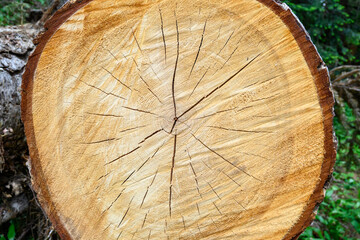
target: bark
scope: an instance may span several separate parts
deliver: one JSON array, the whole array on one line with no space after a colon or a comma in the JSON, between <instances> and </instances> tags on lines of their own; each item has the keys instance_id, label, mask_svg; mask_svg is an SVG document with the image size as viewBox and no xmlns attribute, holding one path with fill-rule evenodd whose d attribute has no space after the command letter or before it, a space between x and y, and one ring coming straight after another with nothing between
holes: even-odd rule
<instances>
[{"instance_id":1,"label":"bark","mask_svg":"<svg viewBox=\"0 0 360 240\"><path fill-rule=\"evenodd\" d=\"M21 83L22 74L29 55L35 47L32 41L38 33L40 29L34 29L34 25L24 25L26 26L12 27L1 27L0 30L0 127L2 131L6 128L10 131L13 131L19 134L22 134L22 125L20 117Z\"/></svg>"}]
</instances>

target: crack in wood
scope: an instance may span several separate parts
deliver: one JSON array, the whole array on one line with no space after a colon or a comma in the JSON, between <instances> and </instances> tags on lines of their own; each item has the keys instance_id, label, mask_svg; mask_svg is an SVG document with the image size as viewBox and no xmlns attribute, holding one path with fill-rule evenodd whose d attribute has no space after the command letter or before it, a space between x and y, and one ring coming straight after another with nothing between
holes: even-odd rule
<instances>
[{"instance_id":1,"label":"crack in wood","mask_svg":"<svg viewBox=\"0 0 360 240\"><path fill-rule=\"evenodd\" d=\"M140 148L142 146L139 146L135 148L129 152L126 153L120 156L105 164L106 165L108 165L126 156L132 153Z\"/></svg>"},{"instance_id":2,"label":"crack in wood","mask_svg":"<svg viewBox=\"0 0 360 240\"><path fill-rule=\"evenodd\" d=\"M108 49L106 48L101 44L100 45L101 47L108 52L109 52L112 57L117 61L118 61L118 60L114 54Z\"/></svg>"},{"instance_id":3,"label":"crack in wood","mask_svg":"<svg viewBox=\"0 0 360 240\"><path fill-rule=\"evenodd\" d=\"M114 171L111 171L101 176L97 179L97 181L101 180L101 179L106 177Z\"/></svg>"},{"instance_id":4,"label":"crack in wood","mask_svg":"<svg viewBox=\"0 0 360 240\"><path fill-rule=\"evenodd\" d=\"M190 78L190 77L192 73L198 58L200 53L203 42L205 32L207 21L208 20L207 18L204 24L203 31L199 47L197 53L196 57L193 64L188 78Z\"/></svg>"},{"instance_id":5,"label":"crack in wood","mask_svg":"<svg viewBox=\"0 0 360 240\"><path fill-rule=\"evenodd\" d=\"M146 212L142 225L141 229L142 228L143 228L145 224L147 216L150 210L150 208L147 213Z\"/></svg>"},{"instance_id":6,"label":"crack in wood","mask_svg":"<svg viewBox=\"0 0 360 240\"><path fill-rule=\"evenodd\" d=\"M120 222L119 223L118 228L119 228L121 224L124 220L130 208L132 202L135 196L135 194L130 201L129 204L129 205L127 209Z\"/></svg>"},{"instance_id":7,"label":"crack in wood","mask_svg":"<svg viewBox=\"0 0 360 240\"><path fill-rule=\"evenodd\" d=\"M84 144L90 145L93 144L97 144L105 142L116 141L122 139L120 138L109 138L107 139L96 141L81 143Z\"/></svg>"},{"instance_id":8,"label":"crack in wood","mask_svg":"<svg viewBox=\"0 0 360 240\"><path fill-rule=\"evenodd\" d=\"M172 164L170 176L170 187L169 191L170 189L169 198L169 214L171 218L172 210L171 206L172 196L172 192L173 180L173 176L175 165L176 148L177 139L177 135L175 133L174 138L174 144L172 160Z\"/></svg>"},{"instance_id":9,"label":"crack in wood","mask_svg":"<svg viewBox=\"0 0 360 240\"><path fill-rule=\"evenodd\" d=\"M217 229L218 231L219 229L219 228L211 216L210 218Z\"/></svg>"},{"instance_id":10,"label":"crack in wood","mask_svg":"<svg viewBox=\"0 0 360 240\"><path fill-rule=\"evenodd\" d=\"M222 213L215 203L216 202L212 202L215 207L220 214L223 215Z\"/></svg>"},{"instance_id":11,"label":"crack in wood","mask_svg":"<svg viewBox=\"0 0 360 240\"><path fill-rule=\"evenodd\" d=\"M135 40L138 48L139 48L140 52L143 53L138 41L132 28L132 33Z\"/></svg>"},{"instance_id":12,"label":"crack in wood","mask_svg":"<svg viewBox=\"0 0 360 240\"><path fill-rule=\"evenodd\" d=\"M199 232L201 236L203 235L200 228L199 224L197 222L197 225Z\"/></svg>"},{"instance_id":13,"label":"crack in wood","mask_svg":"<svg viewBox=\"0 0 360 240\"><path fill-rule=\"evenodd\" d=\"M233 51L228 58L224 63L220 69L221 69L227 64L225 63L229 63L228 62L231 58L235 52L238 48L238 45Z\"/></svg>"},{"instance_id":14,"label":"crack in wood","mask_svg":"<svg viewBox=\"0 0 360 240\"><path fill-rule=\"evenodd\" d=\"M143 140L138 143L139 145L143 143L147 140L155 135L161 131L163 131L163 128L159 129L155 131L149 135L144 138Z\"/></svg>"},{"instance_id":15,"label":"crack in wood","mask_svg":"<svg viewBox=\"0 0 360 240\"><path fill-rule=\"evenodd\" d=\"M158 117L162 117L158 115L149 111L147 111L139 109L129 107L125 106L121 106L124 108L130 110L139 112L149 114L154 115Z\"/></svg>"},{"instance_id":16,"label":"crack in wood","mask_svg":"<svg viewBox=\"0 0 360 240\"><path fill-rule=\"evenodd\" d=\"M155 96L158 101L162 104L163 104L163 103L157 95L149 88L147 88L153 95L154 96Z\"/></svg>"},{"instance_id":17,"label":"crack in wood","mask_svg":"<svg viewBox=\"0 0 360 240\"><path fill-rule=\"evenodd\" d=\"M174 122L172 127L170 131L171 134L176 124L178 118L177 115L176 107L175 90L175 81L177 68L179 56L179 35L178 22L176 14L176 11L174 11L174 15L176 20L176 24L177 38L177 54L175 64L172 81L172 96L173 100L174 114Z\"/></svg>"},{"instance_id":18,"label":"crack in wood","mask_svg":"<svg viewBox=\"0 0 360 240\"><path fill-rule=\"evenodd\" d=\"M196 204L197 210L199 215L201 215L200 210L197 202Z\"/></svg>"},{"instance_id":19,"label":"crack in wood","mask_svg":"<svg viewBox=\"0 0 360 240\"><path fill-rule=\"evenodd\" d=\"M121 185L122 185L135 173L135 169L122 183Z\"/></svg>"},{"instance_id":20,"label":"crack in wood","mask_svg":"<svg viewBox=\"0 0 360 240\"><path fill-rule=\"evenodd\" d=\"M234 198L233 199L234 201L245 210L247 210L243 205Z\"/></svg>"},{"instance_id":21,"label":"crack in wood","mask_svg":"<svg viewBox=\"0 0 360 240\"><path fill-rule=\"evenodd\" d=\"M166 141L164 141L162 145L158 148L156 150L153 155L146 160L144 162L138 169L137 172L151 159L154 157L159 150L161 148L162 148Z\"/></svg>"},{"instance_id":22,"label":"crack in wood","mask_svg":"<svg viewBox=\"0 0 360 240\"><path fill-rule=\"evenodd\" d=\"M218 56L220 54L222 50L223 50L230 40L233 35L235 31L234 29L233 31L228 38L224 45L217 54ZM220 31L219 29L219 33L220 35Z\"/></svg>"},{"instance_id":23,"label":"crack in wood","mask_svg":"<svg viewBox=\"0 0 360 240\"><path fill-rule=\"evenodd\" d=\"M111 225L114 225L111 223L109 224L108 225L102 232L104 233Z\"/></svg>"},{"instance_id":24,"label":"crack in wood","mask_svg":"<svg viewBox=\"0 0 360 240\"><path fill-rule=\"evenodd\" d=\"M233 178L223 171L221 171L221 172L234 182L234 183L240 187L241 187L241 185L233 179Z\"/></svg>"},{"instance_id":25,"label":"crack in wood","mask_svg":"<svg viewBox=\"0 0 360 240\"><path fill-rule=\"evenodd\" d=\"M115 240L118 240L122 234L123 231L121 231L117 237L117 239Z\"/></svg>"},{"instance_id":26,"label":"crack in wood","mask_svg":"<svg viewBox=\"0 0 360 240\"><path fill-rule=\"evenodd\" d=\"M258 131L252 130L238 129L226 128L218 126L207 126L205 127L220 129L220 130L231 131L239 132L248 133L272 133L274 132L266 131Z\"/></svg>"},{"instance_id":27,"label":"crack in wood","mask_svg":"<svg viewBox=\"0 0 360 240\"><path fill-rule=\"evenodd\" d=\"M214 189L210 183L206 181L207 183L210 187L217 197L221 200L220 196L218 194Z\"/></svg>"},{"instance_id":28,"label":"crack in wood","mask_svg":"<svg viewBox=\"0 0 360 240\"><path fill-rule=\"evenodd\" d=\"M207 73L210 67L210 65L205 72L195 86L188 98L189 99L192 95L200 83Z\"/></svg>"},{"instance_id":29,"label":"crack in wood","mask_svg":"<svg viewBox=\"0 0 360 240\"><path fill-rule=\"evenodd\" d=\"M231 80L235 77L248 66L258 57L261 55L259 54L258 54L246 64L235 73L227 79L221 84L217 87L212 90L211 92L204 96L200 99L194 104L180 115L178 118L180 118L191 110L199 104L204 100L210 96L219 89L220 89Z\"/></svg>"},{"instance_id":30,"label":"crack in wood","mask_svg":"<svg viewBox=\"0 0 360 240\"><path fill-rule=\"evenodd\" d=\"M151 89L149 85L139 73L140 80L141 79L147 87L148 91L155 97L156 97L156 98L162 105L163 103L160 99Z\"/></svg>"},{"instance_id":31,"label":"crack in wood","mask_svg":"<svg viewBox=\"0 0 360 240\"><path fill-rule=\"evenodd\" d=\"M141 209L145 201L145 199L147 195L150 188L154 182L158 172L158 168L156 172L157 173L155 173L151 183L150 184L147 188L146 192L145 192L144 196L140 205L140 207Z\"/></svg>"},{"instance_id":32,"label":"crack in wood","mask_svg":"<svg viewBox=\"0 0 360 240\"><path fill-rule=\"evenodd\" d=\"M198 179L196 178L198 178L193 166L191 161L191 159L192 161L191 156L188 150L187 150L189 158L190 158L190 160L189 164L192 170L196 184L196 186L198 193L200 197L201 199L202 197L202 195L199 189Z\"/></svg>"},{"instance_id":33,"label":"crack in wood","mask_svg":"<svg viewBox=\"0 0 360 240\"><path fill-rule=\"evenodd\" d=\"M248 176L257 180L261 182L262 182L261 180L250 174L244 170L237 166L233 163L225 158L221 155L211 148L207 146L207 145L194 135L191 133L192 136L206 148L210 151L212 152L223 160L231 165L235 168L242 172Z\"/></svg>"},{"instance_id":34,"label":"crack in wood","mask_svg":"<svg viewBox=\"0 0 360 240\"><path fill-rule=\"evenodd\" d=\"M104 67L100 67L104 70L109 74L122 85L131 91L133 90L129 87L129 86L124 83L118 78L113 75L114 74L105 68Z\"/></svg>"},{"instance_id":35,"label":"crack in wood","mask_svg":"<svg viewBox=\"0 0 360 240\"><path fill-rule=\"evenodd\" d=\"M99 88L94 85L89 84L84 81L80 79L78 80L80 81L87 85L88 86L93 88L107 95L110 95L118 98L123 100L127 100L126 98L122 97L111 92L109 92L105 91L100 88Z\"/></svg>"},{"instance_id":36,"label":"crack in wood","mask_svg":"<svg viewBox=\"0 0 360 240\"><path fill-rule=\"evenodd\" d=\"M105 117L113 117L118 118L122 118L125 117L121 115L109 114L94 113L90 112L85 112L86 114L98 116Z\"/></svg>"},{"instance_id":37,"label":"crack in wood","mask_svg":"<svg viewBox=\"0 0 360 240\"><path fill-rule=\"evenodd\" d=\"M223 169L221 170L217 169L215 170L212 168L202 160L201 160L203 164L211 170L215 172L216 171L217 171L223 174L233 181L234 183L240 187L242 186L238 183L236 181L223 171Z\"/></svg>"},{"instance_id":38,"label":"crack in wood","mask_svg":"<svg viewBox=\"0 0 360 240\"><path fill-rule=\"evenodd\" d=\"M166 65L167 56L166 43L164 31L163 25L163 21L161 9L159 8L160 19L161 21L161 26L162 38L164 47L165 63Z\"/></svg>"},{"instance_id":39,"label":"crack in wood","mask_svg":"<svg viewBox=\"0 0 360 240\"><path fill-rule=\"evenodd\" d=\"M122 190L115 199L109 206L108 208L103 211L101 215L102 215L112 207L113 205L119 198L122 194L123 192L126 188L123 188Z\"/></svg>"}]
</instances>

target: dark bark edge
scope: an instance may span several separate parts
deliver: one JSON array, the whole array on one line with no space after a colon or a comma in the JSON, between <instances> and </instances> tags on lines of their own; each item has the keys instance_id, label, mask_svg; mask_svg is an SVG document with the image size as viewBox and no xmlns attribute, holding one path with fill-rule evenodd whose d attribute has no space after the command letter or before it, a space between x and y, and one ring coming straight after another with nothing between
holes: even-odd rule
<instances>
[{"instance_id":1,"label":"dark bark edge","mask_svg":"<svg viewBox=\"0 0 360 240\"><path fill-rule=\"evenodd\" d=\"M324 142L324 148L325 152L318 184L317 185L309 199L307 204L298 220L282 239L297 239L301 234L311 223L314 219L319 205L323 200L325 195L325 190L327 183L331 178L332 172L336 157L336 138L333 131L334 101L333 95L331 88L330 79L328 69L319 54L309 35L300 21L287 5L275 0L257 0L273 11L283 22L289 29L294 37L307 63L313 77L317 89L318 99L322 110L323 120Z\"/></svg>"},{"instance_id":2,"label":"dark bark edge","mask_svg":"<svg viewBox=\"0 0 360 240\"><path fill-rule=\"evenodd\" d=\"M72 239L70 234L64 226L57 212L56 207L52 204L50 192L46 184L39 158L34 131L32 111L32 103L33 81L39 59L45 46L52 36L63 23L78 10L87 4L92 0L81 0L74 3L70 3L66 4L51 17L44 25L45 31L39 34L39 36L33 42L38 45L35 50L29 58L23 75L22 84L22 90L21 94L22 98L21 105L21 118L24 124L31 161L30 170L34 191L37 193L37 197L43 209L47 215L58 233L62 239Z\"/></svg>"}]
</instances>

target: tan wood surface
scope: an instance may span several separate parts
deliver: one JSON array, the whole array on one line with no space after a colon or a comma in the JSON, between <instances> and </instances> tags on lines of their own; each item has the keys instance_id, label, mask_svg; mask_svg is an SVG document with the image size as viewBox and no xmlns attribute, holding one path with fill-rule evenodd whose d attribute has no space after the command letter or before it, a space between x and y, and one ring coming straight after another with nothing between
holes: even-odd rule
<instances>
[{"instance_id":1,"label":"tan wood surface","mask_svg":"<svg viewBox=\"0 0 360 240\"><path fill-rule=\"evenodd\" d=\"M334 161L334 151L331 122L332 97L329 87L327 71L312 44L301 26L285 6L269 0L252 0L210 1L200 0L156 1L94 0L77 2L62 9L47 24L48 31L41 38L24 77L23 116L31 154L34 185L43 207L64 239L290 239L297 236L314 218L313 209L323 198L323 187Z\"/></svg>"}]
</instances>

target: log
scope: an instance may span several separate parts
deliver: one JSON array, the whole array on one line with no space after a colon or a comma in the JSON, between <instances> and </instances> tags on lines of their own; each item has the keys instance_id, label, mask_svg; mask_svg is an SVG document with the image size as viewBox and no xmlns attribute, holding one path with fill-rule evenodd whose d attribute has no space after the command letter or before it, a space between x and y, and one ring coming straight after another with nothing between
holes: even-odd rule
<instances>
[{"instance_id":1,"label":"log","mask_svg":"<svg viewBox=\"0 0 360 240\"><path fill-rule=\"evenodd\" d=\"M167 1L83 0L67 4L45 24L46 30L29 61L23 78L22 115L31 156L31 173L40 203L63 239L296 239L314 218L318 204L323 200L325 184L329 179L335 159L335 148L332 125L333 98L330 88L328 71L302 25L286 5L270 0L239 0L221 1L187 0Z\"/></svg>"}]
</instances>

